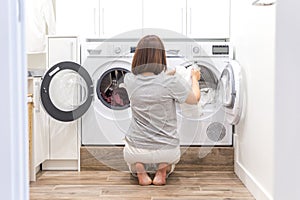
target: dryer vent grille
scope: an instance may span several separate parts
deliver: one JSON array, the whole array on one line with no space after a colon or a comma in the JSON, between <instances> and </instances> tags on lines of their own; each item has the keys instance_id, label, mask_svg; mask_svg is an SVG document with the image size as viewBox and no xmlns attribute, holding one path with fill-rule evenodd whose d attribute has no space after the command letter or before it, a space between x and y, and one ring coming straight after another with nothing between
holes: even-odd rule
<instances>
[{"instance_id":1,"label":"dryer vent grille","mask_svg":"<svg viewBox=\"0 0 300 200\"><path fill-rule=\"evenodd\" d=\"M214 123L211 123L208 127L206 131L207 137L211 140L215 142L221 141L225 136L226 134L226 130L225 126L221 123L217 122L212 122Z\"/></svg>"}]
</instances>

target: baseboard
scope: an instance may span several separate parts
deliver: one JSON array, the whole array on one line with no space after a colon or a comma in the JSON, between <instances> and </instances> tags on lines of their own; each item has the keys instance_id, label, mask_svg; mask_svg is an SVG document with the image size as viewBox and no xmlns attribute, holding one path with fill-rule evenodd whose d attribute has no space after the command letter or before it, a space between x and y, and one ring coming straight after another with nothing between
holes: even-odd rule
<instances>
[{"instance_id":1,"label":"baseboard","mask_svg":"<svg viewBox=\"0 0 300 200\"><path fill-rule=\"evenodd\" d=\"M239 178L243 183L252 195L258 200L273 200L273 198L262 186L243 165L239 162L237 150L238 151L238 145L236 145L238 141L238 138L236 134L234 137L235 161L234 162L234 171Z\"/></svg>"},{"instance_id":2,"label":"baseboard","mask_svg":"<svg viewBox=\"0 0 300 200\"><path fill-rule=\"evenodd\" d=\"M78 170L78 160L45 160L47 161L43 162L42 167L43 170Z\"/></svg>"},{"instance_id":3,"label":"baseboard","mask_svg":"<svg viewBox=\"0 0 300 200\"><path fill-rule=\"evenodd\" d=\"M250 172L245 169L239 162L235 162L234 170L236 174L243 183L247 188L252 195L258 200L273 200L273 199L270 194L268 194L258 181L250 174Z\"/></svg>"}]
</instances>

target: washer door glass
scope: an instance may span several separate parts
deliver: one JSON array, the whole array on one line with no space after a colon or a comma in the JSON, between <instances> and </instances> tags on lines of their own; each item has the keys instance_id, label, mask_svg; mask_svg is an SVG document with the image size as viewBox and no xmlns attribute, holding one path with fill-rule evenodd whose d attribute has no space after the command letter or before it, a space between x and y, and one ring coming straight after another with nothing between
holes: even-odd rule
<instances>
[{"instance_id":1,"label":"washer door glass","mask_svg":"<svg viewBox=\"0 0 300 200\"><path fill-rule=\"evenodd\" d=\"M227 122L233 125L237 124L239 122L241 115L242 110L241 77L241 70L240 66L237 62L233 61L231 61L225 68L220 78L220 88L223 92L223 94L222 103L225 111Z\"/></svg>"},{"instance_id":2,"label":"washer door glass","mask_svg":"<svg viewBox=\"0 0 300 200\"><path fill-rule=\"evenodd\" d=\"M224 92L222 100L223 104L224 107L229 108L233 108L235 100L236 93L235 88L235 79L232 67L230 66L232 65L227 65L225 69L223 71L220 78L221 81L220 81L223 88L223 92Z\"/></svg>"},{"instance_id":3,"label":"washer door glass","mask_svg":"<svg viewBox=\"0 0 300 200\"><path fill-rule=\"evenodd\" d=\"M47 71L43 78L41 89L41 100L44 107L48 114L54 118L61 121L72 121L82 116L88 109L92 101L93 88L92 87L92 81L87 71L82 67L76 63L70 62L63 62L55 65Z\"/></svg>"},{"instance_id":4,"label":"washer door glass","mask_svg":"<svg viewBox=\"0 0 300 200\"><path fill-rule=\"evenodd\" d=\"M87 100L87 96L88 88L86 83L82 77L76 72L72 70L67 69L57 72L57 73L53 78L49 86L49 95L52 102L58 109L66 112L75 110L76 109L83 105L86 100ZM81 98L77 98L79 97L79 93L82 93Z\"/></svg>"},{"instance_id":5,"label":"washer door glass","mask_svg":"<svg viewBox=\"0 0 300 200\"><path fill-rule=\"evenodd\" d=\"M97 83L97 95L99 100L107 107L114 110L122 110L127 108L131 105L130 104L129 98L126 90L123 86L125 74L129 72L129 70L122 68L114 68L107 70L99 79Z\"/></svg>"}]
</instances>

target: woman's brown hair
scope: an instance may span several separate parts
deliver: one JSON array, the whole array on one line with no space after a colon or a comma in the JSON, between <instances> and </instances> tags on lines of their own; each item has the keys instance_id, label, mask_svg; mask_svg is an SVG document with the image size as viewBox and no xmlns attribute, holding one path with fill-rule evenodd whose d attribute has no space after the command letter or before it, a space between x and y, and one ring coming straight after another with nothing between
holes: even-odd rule
<instances>
[{"instance_id":1,"label":"woman's brown hair","mask_svg":"<svg viewBox=\"0 0 300 200\"><path fill-rule=\"evenodd\" d=\"M166 63L166 55L164 46L161 40L158 36L154 35L147 35L142 38L139 42L136 48L132 63L132 73L136 75L139 74L146 72L151 72L157 75L163 71L166 71L167 68Z\"/></svg>"}]
</instances>

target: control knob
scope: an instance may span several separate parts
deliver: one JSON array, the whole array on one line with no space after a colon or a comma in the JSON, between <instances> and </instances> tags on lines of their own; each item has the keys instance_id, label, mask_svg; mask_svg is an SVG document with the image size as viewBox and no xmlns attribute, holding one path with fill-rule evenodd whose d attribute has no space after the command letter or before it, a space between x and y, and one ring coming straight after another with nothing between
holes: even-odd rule
<instances>
[{"instance_id":1,"label":"control knob","mask_svg":"<svg viewBox=\"0 0 300 200\"><path fill-rule=\"evenodd\" d=\"M120 47L116 47L114 50L115 54L120 54L121 52L121 48Z\"/></svg>"},{"instance_id":2,"label":"control knob","mask_svg":"<svg viewBox=\"0 0 300 200\"><path fill-rule=\"evenodd\" d=\"M200 48L198 46L194 46L196 47L193 47L192 51L194 52L192 53L198 54L200 52Z\"/></svg>"}]
</instances>

